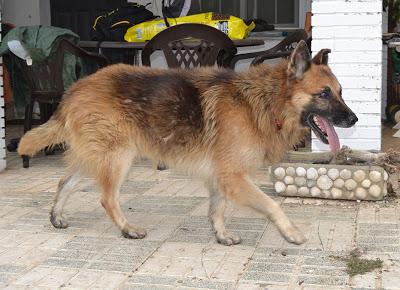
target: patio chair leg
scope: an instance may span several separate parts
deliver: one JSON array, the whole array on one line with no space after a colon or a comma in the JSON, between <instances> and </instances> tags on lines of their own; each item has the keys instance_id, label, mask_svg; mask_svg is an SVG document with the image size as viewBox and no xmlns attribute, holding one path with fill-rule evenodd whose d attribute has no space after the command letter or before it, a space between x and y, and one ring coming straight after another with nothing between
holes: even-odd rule
<instances>
[{"instance_id":1,"label":"patio chair leg","mask_svg":"<svg viewBox=\"0 0 400 290\"><path fill-rule=\"evenodd\" d=\"M29 168L29 157L25 155L22 156L23 162L23 168Z\"/></svg>"},{"instance_id":2,"label":"patio chair leg","mask_svg":"<svg viewBox=\"0 0 400 290\"><path fill-rule=\"evenodd\" d=\"M163 161L159 161L157 166L157 170L163 171L164 170L168 169L166 165Z\"/></svg>"},{"instance_id":3,"label":"patio chair leg","mask_svg":"<svg viewBox=\"0 0 400 290\"><path fill-rule=\"evenodd\" d=\"M46 157L48 155L54 155L55 153L55 149L53 148L49 149L51 148L47 147L44 149Z\"/></svg>"},{"instance_id":4,"label":"patio chair leg","mask_svg":"<svg viewBox=\"0 0 400 290\"><path fill-rule=\"evenodd\" d=\"M24 134L32 128L32 121L33 111L34 103L34 99L31 99L29 103L26 105L25 110L24 130Z\"/></svg>"},{"instance_id":5,"label":"patio chair leg","mask_svg":"<svg viewBox=\"0 0 400 290\"><path fill-rule=\"evenodd\" d=\"M33 108L34 100L35 99L31 98L30 102L26 105L25 110L24 130L24 134L32 128L32 122ZM23 157L22 155L23 163L23 168L29 168L29 156L24 155Z\"/></svg>"}]
</instances>

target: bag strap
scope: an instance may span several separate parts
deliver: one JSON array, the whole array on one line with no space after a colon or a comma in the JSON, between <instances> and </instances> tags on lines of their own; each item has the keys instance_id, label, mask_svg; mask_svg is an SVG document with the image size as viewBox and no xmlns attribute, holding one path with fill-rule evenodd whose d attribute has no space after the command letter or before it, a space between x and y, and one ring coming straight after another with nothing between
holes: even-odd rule
<instances>
[{"instance_id":1,"label":"bag strap","mask_svg":"<svg viewBox=\"0 0 400 290\"><path fill-rule=\"evenodd\" d=\"M166 15L165 17L164 9L166 11L168 11L169 7L168 9L165 5L165 0L162 0L162 11L163 17L166 27L170 27L170 23L169 25Z\"/></svg>"}]
</instances>

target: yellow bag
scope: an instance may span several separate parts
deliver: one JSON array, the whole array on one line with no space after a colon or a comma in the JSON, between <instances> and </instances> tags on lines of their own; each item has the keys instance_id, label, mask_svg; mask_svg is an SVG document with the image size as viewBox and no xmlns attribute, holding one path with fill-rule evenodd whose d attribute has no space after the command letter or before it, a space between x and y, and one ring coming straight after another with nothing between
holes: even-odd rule
<instances>
[{"instance_id":1,"label":"yellow bag","mask_svg":"<svg viewBox=\"0 0 400 290\"><path fill-rule=\"evenodd\" d=\"M230 39L244 39L255 26L254 22L247 26L244 21L240 18L233 16L219 14L217 13L209 12L199 14L175 18L166 18L170 26L186 23L196 23L205 24L216 28L227 34ZM127 31L124 38L127 42L144 42L150 40L159 32L167 28L164 19L155 19L157 20L146 21L131 27Z\"/></svg>"}]
</instances>

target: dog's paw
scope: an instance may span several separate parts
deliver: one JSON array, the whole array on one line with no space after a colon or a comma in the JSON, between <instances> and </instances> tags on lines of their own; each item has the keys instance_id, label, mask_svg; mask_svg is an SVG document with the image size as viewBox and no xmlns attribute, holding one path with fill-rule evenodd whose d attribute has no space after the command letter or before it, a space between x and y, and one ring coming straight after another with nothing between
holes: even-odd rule
<instances>
[{"instance_id":1,"label":"dog's paw","mask_svg":"<svg viewBox=\"0 0 400 290\"><path fill-rule=\"evenodd\" d=\"M302 232L294 226L291 226L289 229L284 232L282 232L282 234L287 241L294 244L299 245L304 243L305 241L306 243L306 239Z\"/></svg>"},{"instance_id":2,"label":"dog's paw","mask_svg":"<svg viewBox=\"0 0 400 290\"><path fill-rule=\"evenodd\" d=\"M238 235L233 233L227 232L223 232L225 233L219 234L217 232L216 237L218 242L224 245L229 246L233 245L238 244L241 242L241 237Z\"/></svg>"},{"instance_id":3,"label":"dog's paw","mask_svg":"<svg viewBox=\"0 0 400 290\"><path fill-rule=\"evenodd\" d=\"M122 232L123 237L130 239L143 239L147 234L146 230L140 228L132 227L128 227L130 228L122 229L121 233Z\"/></svg>"},{"instance_id":4,"label":"dog's paw","mask_svg":"<svg viewBox=\"0 0 400 290\"><path fill-rule=\"evenodd\" d=\"M68 224L66 220L62 215L58 214L58 215L56 214L52 211L50 214L50 220L52 224L55 228L62 229L64 229L68 227Z\"/></svg>"}]
</instances>

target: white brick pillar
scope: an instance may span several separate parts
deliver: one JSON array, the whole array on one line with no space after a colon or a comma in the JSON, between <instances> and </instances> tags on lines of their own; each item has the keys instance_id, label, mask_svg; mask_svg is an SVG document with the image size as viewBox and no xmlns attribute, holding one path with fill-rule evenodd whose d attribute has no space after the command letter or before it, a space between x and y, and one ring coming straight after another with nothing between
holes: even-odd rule
<instances>
[{"instance_id":1,"label":"white brick pillar","mask_svg":"<svg viewBox=\"0 0 400 290\"><path fill-rule=\"evenodd\" d=\"M2 61L2 57L0 57L0 171L4 170L6 166L6 161L5 157L6 152L5 147L5 119L4 98L3 93L4 95L3 82L3 72ZM1 31L1 4L0 2L0 33ZM1 41L1 34L0 36L0 43Z\"/></svg>"},{"instance_id":2,"label":"white brick pillar","mask_svg":"<svg viewBox=\"0 0 400 290\"><path fill-rule=\"evenodd\" d=\"M329 48L333 51L329 56L329 64L343 88L343 98L349 106L357 115L359 120L355 127L349 128L336 128L342 145L346 145L354 149L381 150L381 104L382 82L382 0L312 0L312 50L313 54L323 48ZM312 151L328 150L328 146L323 144L313 136Z\"/></svg>"}]
</instances>

